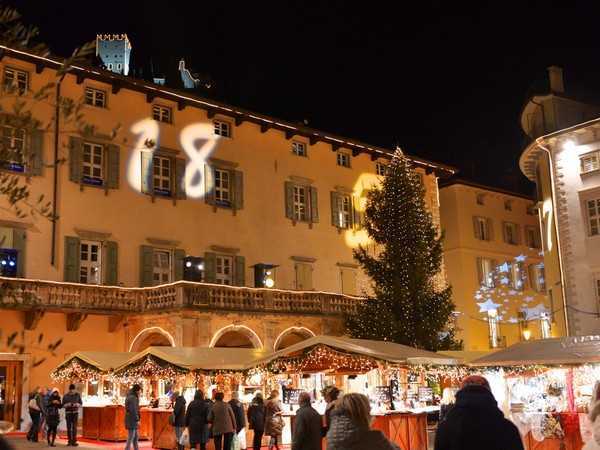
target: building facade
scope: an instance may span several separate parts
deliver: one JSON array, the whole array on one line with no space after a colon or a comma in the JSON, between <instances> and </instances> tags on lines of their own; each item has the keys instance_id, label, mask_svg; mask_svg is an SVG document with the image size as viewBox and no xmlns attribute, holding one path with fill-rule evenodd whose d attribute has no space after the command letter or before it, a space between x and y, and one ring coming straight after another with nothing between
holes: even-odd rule
<instances>
[{"instance_id":1,"label":"building facade","mask_svg":"<svg viewBox=\"0 0 600 450\"><path fill-rule=\"evenodd\" d=\"M565 323L567 335L582 335L597 334L600 330L599 283L600 263L599 254L600 244L597 240L598 229L596 221L600 184L597 150L600 146L597 127L600 108L566 96L561 71L550 67L550 93L545 96L532 97L525 106L521 116L521 126L531 140L520 157L520 166L523 173L536 184L536 192L549 293Z\"/></svg>"},{"instance_id":2,"label":"building facade","mask_svg":"<svg viewBox=\"0 0 600 450\"><path fill-rule=\"evenodd\" d=\"M440 188L441 222L445 234L444 257L448 280L452 287L456 311L457 338L462 339L465 351L482 351L507 346L525 339L535 339L561 335L561 329L552 313L554 307L548 299L544 264L541 251L541 242L537 214L533 200L522 195L458 179L444 181Z\"/></svg>"},{"instance_id":3,"label":"building facade","mask_svg":"<svg viewBox=\"0 0 600 450\"><path fill-rule=\"evenodd\" d=\"M34 94L49 83L57 83L58 61L2 47L0 66L6 95L2 96L4 140L9 147L21 147L27 157L23 162L4 161L4 171L28 178L32 200L43 194L52 201L54 222L38 215L21 217L5 204L0 216L3 257L12 269L4 271L6 286L0 324L4 334L25 329L28 340L60 334L64 339L60 348L38 365L29 367L30 383L47 384L49 371L68 353L78 350L138 350L149 345L202 345L277 348L314 334L342 334L344 314L351 314L368 282L353 259L352 249L368 240L360 222L368 190L378 183L391 154L388 150L129 78L107 71L78 66L72 68L60 83L60 94L77 104L78 120L55 119L53 101L38 101ZM426 202L439 225L437 177L451 175L453 168L411 157L426 186ZM12 118L16 96L38 122L34 129L22 129ZM180 282L186 273L196 269L204 284Z\"/></svg>"}]
</instances>

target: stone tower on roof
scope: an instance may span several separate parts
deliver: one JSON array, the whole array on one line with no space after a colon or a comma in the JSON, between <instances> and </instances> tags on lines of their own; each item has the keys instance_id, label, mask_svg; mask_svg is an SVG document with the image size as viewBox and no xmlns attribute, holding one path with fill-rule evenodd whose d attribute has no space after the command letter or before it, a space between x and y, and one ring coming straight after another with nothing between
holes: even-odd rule
<instances>
[{"instance_id":1,"label":"stone tower on roof","mask_svg":"<svg viewBox=\"0 0 600 450\"><path fill-rule=\"evenodd\" d=\"M96 56L100 58L106 69L121 75L129 75L130 56L132 47L127 35L124 33L122 34L97 34L96 41Z\"/></svg>"}]
</instances>

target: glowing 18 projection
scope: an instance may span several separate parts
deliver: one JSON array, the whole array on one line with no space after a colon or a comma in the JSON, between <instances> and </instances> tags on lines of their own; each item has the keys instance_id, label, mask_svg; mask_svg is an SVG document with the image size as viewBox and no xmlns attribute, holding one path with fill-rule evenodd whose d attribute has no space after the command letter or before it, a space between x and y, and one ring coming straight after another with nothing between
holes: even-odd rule
<instances>
[{"instance_id":1,"label":"glowing 18 projection","mask_svg":"<svg viewBox=\"0 0 600 450\"><path fill-rule=\"evenodd\" d=\"M212 190L213 186L205 186L204 166L208 158L215 149L220 136L214 134L213 124L203 123L197 123L185 127L181 132L179 137L181 146L187 157L187 161L183 183L187 198L202 198L206 192ZM142 152L153 152L160 147L160 132L158 124L155 120L147 118L136 123L131 127L131 131L137 138L128 164L127 177L130 186L141 193L142 190Z\"/></svg>"}]
</instances>

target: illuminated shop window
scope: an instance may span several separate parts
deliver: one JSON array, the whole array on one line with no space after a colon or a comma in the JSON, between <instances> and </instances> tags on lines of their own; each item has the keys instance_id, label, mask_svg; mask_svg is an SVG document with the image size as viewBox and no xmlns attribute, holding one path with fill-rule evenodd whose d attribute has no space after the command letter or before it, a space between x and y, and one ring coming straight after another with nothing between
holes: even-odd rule
<instances>
[{"instance_id":1,"label":"illuminated shop window","mask_svg":"<svg viewBox=\"0 0 600 450\"><path fill-rule=\"evenodd\" d=\"M171 188L171 166L172 162L170 158L158 156L153 156L153 181L154 193L159 195L170 196L172 191Z\"/></svg>"},{"instance_id":2,"label":"illuminated shop window","mask_svg":"<svg viewBox=\"0 0 600 450\"><path fill-rule=\"evenodd\" d=\"M378 162L376 164L376 174L380 176L385 176L387 172L388 168L388 165L384 163Z\"/></svg>"},{"instance_id":3,"label":"illuminated shop window","mask_svg":"<svg viewBox=\"0 0 600 450\"><path fill-rule=\"evenodd\" d=\"M292 144L292 153L296 155L296 156L307 157L307 146L304 142L293 141Z\"/></svg>"},{"instance_id":4,"label":"illuminated shop window","mask_svg":"<svg viewBox=\"0 0 600 450\"><path fill-rule=\"evenodd\" d=\"M600 234L600 199L595 199L593 200L588 200L587 203L588 220L589 228L589 235L594 236Z\"/></svg>"},{"instance_id":5,"label":"illuminated shop window","mask_svg":"<svg viewBox=\"0 0 600 450\"><path fill-rule=\"evenodd\" d=\"M295 185L293 188L293 215L295 220L300 221L307 221L308 219L307 210L308 212L307 203L308 187Z\"/></svg>"},{"instance_id":6,"label":"illuminated shop window","mask_svg":"<svg viewBox=\"0 0 600 450\"><path fill-rule=\"evenodd\" d=\"M171 108L159 105L153 105L153 119L160 122L168 123L172 123L172 112Z\"/></svg>"},{"instance_id":7,"label":"illuminated shop window","mask_svg":"<svg viewBox=\"0 0 600 450\"><path fill-rule=\"evenodd\" d=\"M231 190L230 175L230 171L226 170L218 169L214 169L214 176L215 184L214 191L215 201L219 204L227 206L231 205Z\"/></svg>"},{"instance_id":8,"label":"illuminated shop window","mask_svg":"<svg viewBox=\"0 0 600 450\"><path fill-rule=\"evenodd\" d=\"M158 285L172 282L172 252L169 250L158 249L154 249L153 254L153 281L154 285Z\"/></svg>"},{"instance_id":9,"label":"illuminated shop window","mask_svg":"<svg viewBox=\"0 0 600 450\"><path fill-rule=\"evenodd\" d=\"M213 121L214 129L214 134L217 135L224 137L231 137L231 127L229 123L224 121L216 120Z\"/></svg>"},{"instance_id":10,"label":"illuminated shop window","mask_svg":"<svg viewBox=\"0 0 600 450\"><path fill-rule=\"evenodd\" d=\"M85 87L85 104L93 106L102 108L106 107L106 94L104 91L88 87Z\"/></svg>"},{"instance_id":11,"label":"illuminated shop window","mask_svg":"<svg viewBox=\"0 0 600 450\"><path fill-rule=\"evenodd\" d=\"M25 172L25 165L24 154L26 135L25 129L13 127L9 125L2 125L1 128L3 149L2 150L3 168L15 172Z\"/></svg>"},{"instance_id":12,"label":"illuminated shop window","mask_svg":"<svg viewBox=\"0 0 600 450\"><path fill-rule=\"evenodd\" d=\"M87 142L83 144L82 167L82 181L87 184L96 185L103 185L103 159L104 149L102 145Z\"/></svg>"},{"instance_id":13,"label":"illuminated shop window","mask_svg":"<svg viewBox=\"0 0 600 450\"><path fill-rule=\"evenodd\" d=\"M101 284L101 246L100 242L90 241L81 241L80 246L80 282L86 284Z\"/></svg>"},{"instance_id":14,"label":"illuminated shop window","mask_svg":"<svg viewBox=\"0 0 600 450\"><path fill-rule=\"evenodd\" d=\"M342 151L338 151L337 154L337 165L340 166L350 168L351 164L350 163L350 154Z\"/></svg>"},{"instance_id":15,"label":"illuminated shop window","mask_svg":"<svg viewBox=\"0 0 600 450\"><path fill-rule=\"evenodd\" d=\"M28 72L6 67L4 70L4 86L6 91L12 92L16 92L21 95L27 92L28 84Z\"/></svg>"},{"instance_id":16,"label":"illuminated shop window","mask_svg":"<svg viewBox=\"0 0 600 450\"><path fill-rule=\"evenodd\" d=\"M225 255L216 255L216 266L215 279L217 284L229 285L233 285L233 257Z\"/></svg>"},{"instance_id":17,"label":"illuminated shop window","mask_svg":"<svg viewBox=\"0 0 600 450\"><path fill-rule=\"evenodd\" d=\"M600 169L600 156L598 151L593 153L589 153L585 155L581 156L580 161L581 172L582 174L598 170Z\"/></svg>"}]
</instances>

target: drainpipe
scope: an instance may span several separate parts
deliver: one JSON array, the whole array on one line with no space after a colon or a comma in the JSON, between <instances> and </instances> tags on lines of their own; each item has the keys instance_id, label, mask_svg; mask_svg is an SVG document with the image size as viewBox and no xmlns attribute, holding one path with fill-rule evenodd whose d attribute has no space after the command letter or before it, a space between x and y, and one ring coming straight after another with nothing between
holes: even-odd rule
<instances>
[{"instance_id":1,"label":"drainpipe","mask_svg":"<svg viewBox=\"0 0 600 450\"><path fill-rule=\"evenodd\" d=\"M554 214L554 227L556 235L556 242L558 254L560 278L561 278L561 290L563 302L563 311L565 323L566 336L570 336L570 329L568 315L564 268L562 258L562 250L560 240L560 236L558 228L558 223L557 204L554 173L554 163L551 152L546 146L542 145L543 139L542 137L536 139L536 146L546 152L548 158L551 183L551 192Z\"/></svg>"},{"instance_id":2,"label":"drainpipe","mask_svg":"<svg viewBox=\"0 0 600 450\"><path fill-rule=\"evenodd\" d=\"M57 224L58 216L57 218L58 176L59 154L59 130L60 108L60 95L61 85L66 75L65 71L57 83L55 101L54 136L54 151L53 164L54 168L53 183L52 217L51 244L51 265L54 266L56 261L56 240Z\"/></svg>"}]
</instances>

